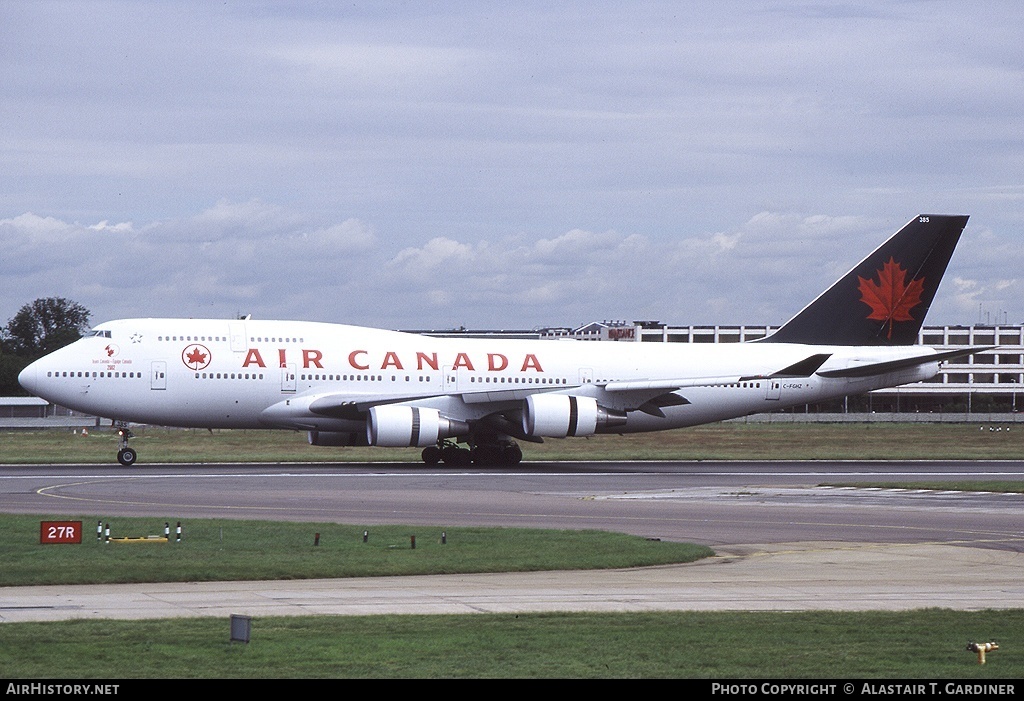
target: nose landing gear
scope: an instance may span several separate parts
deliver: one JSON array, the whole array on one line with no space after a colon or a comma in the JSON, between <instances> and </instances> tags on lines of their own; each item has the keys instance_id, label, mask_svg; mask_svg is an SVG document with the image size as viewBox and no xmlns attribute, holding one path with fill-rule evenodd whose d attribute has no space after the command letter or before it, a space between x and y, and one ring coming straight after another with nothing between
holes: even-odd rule
<instances>
[{"instance_id":1,"label":"nose landing gear","mask_svg":"<svg viewBox=\"0 0 1024 701\"><path fill-rule=\"evenodd\" d=\"M137 453L133 448L129 447L128 440L134 436L125 422L115 422L118 431L119 439L119 449L117 455L117 459L120 464L127 467L131 466L137 461Z\"/></svg>"}]
</instances>

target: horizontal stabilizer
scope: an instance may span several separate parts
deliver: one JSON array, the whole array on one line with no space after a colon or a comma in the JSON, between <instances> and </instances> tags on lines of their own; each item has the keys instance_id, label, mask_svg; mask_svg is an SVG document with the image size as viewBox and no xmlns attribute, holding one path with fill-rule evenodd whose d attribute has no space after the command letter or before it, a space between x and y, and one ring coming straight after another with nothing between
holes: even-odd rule
<instances>
[{"instance_id":1,"label":"horizontal stabilizer","mask_svg":"<svg viewBox=\"0 0 1024 701\"><path fill-rule=\"evenodd\" d=\"M829 378L857 378L884 374L933 362L938 362L966 356L974 353L992 349L996 346L981 346L977 347L971 347L902 359L866 364L847 368L818 372L819 376Z\"/></svg>"},{"instance_id":2,"label":"horizontal stabilizer","mask_svg":"<svg viewBox=\"0 0 1024 701\"><path fill-rule=\"evenodd\" d=\"M798 377L809 377L815 373L831 356L831 354L816 354L809 357L784 369L772 374L771 377L775 378Z\"/></svg>"}]
</instances>

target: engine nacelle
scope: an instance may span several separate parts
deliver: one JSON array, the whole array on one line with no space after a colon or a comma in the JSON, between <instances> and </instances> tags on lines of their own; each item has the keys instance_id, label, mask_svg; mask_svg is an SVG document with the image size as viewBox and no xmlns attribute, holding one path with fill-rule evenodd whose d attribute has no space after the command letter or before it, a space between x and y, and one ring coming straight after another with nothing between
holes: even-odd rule
<instances>
[{"instance_id":1,"label":"engine nacelle","mask_svg":"<svg viewBox=\"0 0 1024 701\"><path fill-rule=\"evenodd\" d=\"M339 447L344 446L368 446L367 437L365 432L345 432L323 431L312 430L307 433L308 441L310 445Z\"/></svg>"},{"instance_id":2,"label":"engine nacelle","mask_svg":"<svg viewBox=\"0 0 1024 701\"><path fill-rule=\"evenodd\" d=\"M437 409L405 406L383 405L370 408L366 428L366 436L370 445L388 447L423 447L435 445L439 439L468 434L470 429L467 423L441 416Z\"/></svg>"},{"instance_id":3,"label":"engine nacelle","mask_svg":"<svg viewBox=\"0 0 1024 701\"><path fill-rule=\"evenodd\" d=\"M523 416L523 429L526 436L551 437L587 436L592 435L601 427L621 425L626 422L626 414L607 409L598 405L596 400L590 397L555 394L542 394L528 396L524 403Z\"/></svg>"}]
</instances>

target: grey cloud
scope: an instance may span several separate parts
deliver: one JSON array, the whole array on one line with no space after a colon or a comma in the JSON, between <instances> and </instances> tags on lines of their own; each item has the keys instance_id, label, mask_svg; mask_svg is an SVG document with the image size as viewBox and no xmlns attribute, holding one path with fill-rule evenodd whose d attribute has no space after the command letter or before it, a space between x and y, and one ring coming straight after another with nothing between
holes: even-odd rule
<instances>
[{"instance_id":1,"label":"grey cloud","mask_svg":"<svg viewBox=\"0 0 1024 701\"><path fill-rule=\"evenodd\" d=\"M1018 231L1024 155L1018 116L1024 109L1024 65L1010 2L859 4L737 2L704 5L661 2L411 4L390 5L79 2L12 4L0 26L2 115L0 218L4 301L75 290L108 316L123 316L125 306L149 313L233 313L241 307L267 314L400 325L573 323L594 316L646 316L703 323L785 317L909 217L926 210L974 215L951 270L983 286L1019 278ZM957 321L965 310L940 294L932 314ZM990 292L1013 310L1019 297L1008 287Z\"/></svg>"}]
</instances>

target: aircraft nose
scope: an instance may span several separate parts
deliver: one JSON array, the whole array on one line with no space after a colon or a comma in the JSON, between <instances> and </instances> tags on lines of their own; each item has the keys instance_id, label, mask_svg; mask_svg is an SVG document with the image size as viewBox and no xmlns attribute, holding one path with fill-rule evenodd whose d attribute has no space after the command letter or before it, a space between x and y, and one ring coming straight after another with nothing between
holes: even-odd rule
<instances>
[{"instance_id":1,"label":"aircraft nose","mask_svg":"<svg viewBox=\"0 0 1024 701\"><path fill-rule=\"evenodd\" d=\"M19 374L18 379L19 384L30 393L38 395L37 391L38 385L37 381L38 367L38 362L33 362L22 370Z\"/></svg>"}]
</instances>

